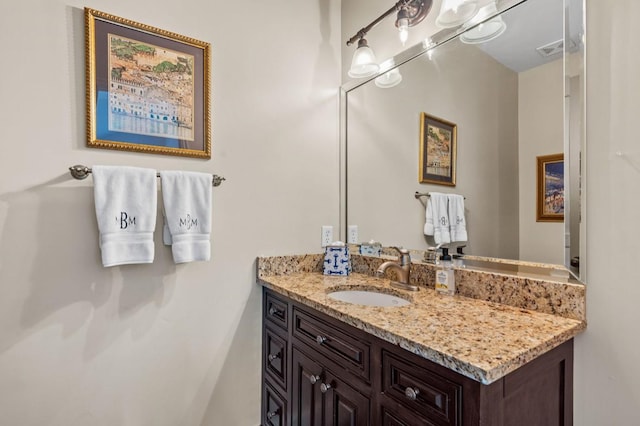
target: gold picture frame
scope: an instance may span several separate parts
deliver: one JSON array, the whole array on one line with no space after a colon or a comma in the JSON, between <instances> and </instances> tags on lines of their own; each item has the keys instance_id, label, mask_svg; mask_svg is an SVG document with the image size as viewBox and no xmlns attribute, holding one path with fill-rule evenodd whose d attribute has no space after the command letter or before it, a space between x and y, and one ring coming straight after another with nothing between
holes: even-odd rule
<instances>
[{"instance_id":1,"label":"gold picture frame","mask_svg":"<svg viewBox=\"0 0 640 426\"><path fill-rule=\"evenodd\" d=\"M211 44L85 7L86 111L87 143L90 147L211 159L210 84L210 45Z\"/></svg>"},{"instance_id":2,"label":"gold picture frame","mask_svg":"<svg viewBox=\"0 0 640 426\"><path fill-rule=\"evenodd\" d=\"M564 222L564 155L561 153L537 157L537 179L536 222Z\"/></svg>"},{"instance_id":3,"label":"gold picture frame","mask_svg":"<svg viewBox=\"0 0 640 426\"><path fill-rule=\"evenodd\" d=\"M457 124L422 112L420 117L419 183L429 183L452 186L456 185Z\"/></svg>"}]
</instances>

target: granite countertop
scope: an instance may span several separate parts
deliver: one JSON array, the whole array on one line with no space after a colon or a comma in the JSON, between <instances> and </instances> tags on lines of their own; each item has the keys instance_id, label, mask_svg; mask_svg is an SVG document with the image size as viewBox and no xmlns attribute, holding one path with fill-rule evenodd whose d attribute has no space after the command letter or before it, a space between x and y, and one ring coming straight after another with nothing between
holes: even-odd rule
<instances>
[{"instance_id":1,"label":"granite countertop","mask_svg":"<svg viewBox=\"0 0 640 426\"><path fill-rule=\"evenodd\" d=\"M258 283L294 300L340 320L484 384L492 383L530 361L570 339L585 329L586 325L583 321L460 296L450 296L440 295L430 288L421 288L417 293L391 288L389 280L354 273L349 276L326 276L318 272L296 272L279 275L260 275ZM400 307L379 307L358 305L338 301L326 296L329 292L346 288L379 290L410 300L411 305Z\"/></svg>"}]
</instances>

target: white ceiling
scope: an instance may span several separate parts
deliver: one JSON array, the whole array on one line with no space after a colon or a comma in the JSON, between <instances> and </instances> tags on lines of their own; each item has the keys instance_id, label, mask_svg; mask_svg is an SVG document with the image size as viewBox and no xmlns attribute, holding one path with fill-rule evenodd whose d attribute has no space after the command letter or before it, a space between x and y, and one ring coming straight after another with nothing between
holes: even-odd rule
<instances>
[{"instance_id":1,"label":"white ceiling","mask_svg":"<svg viewBox=\"0 0 640 426\"><path fill-rule=\"evenodd\" d=\"M557 54L548 57L544 57L535 49L563 39L563 0L528 0L501 14L507 26L505 32L499 37L489 42L479 45L481 49L509 68L517 72L523 71L557 59L562 56L562 50Z\"/></svg>"}]
</instances>

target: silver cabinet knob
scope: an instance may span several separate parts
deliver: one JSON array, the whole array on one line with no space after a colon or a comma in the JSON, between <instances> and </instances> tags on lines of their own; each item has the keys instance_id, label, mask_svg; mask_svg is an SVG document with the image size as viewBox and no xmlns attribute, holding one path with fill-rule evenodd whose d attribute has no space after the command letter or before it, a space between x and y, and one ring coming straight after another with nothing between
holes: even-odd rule
<instances>
[{"instance_id":1,"label":"silver cabinet knob","mask_svg":"<svg viewBox=\"0 0 640 426\"><path fill-rule=\"evenodd\" d=\"M409 399L413 401L415 401L416 400L418 395L419 395L419 389L415 388L407 387L405 390L405 396Z\"/></svg>"},{"instance_id":2,"label":"silver cabinet knob","mask_svg":"<svg viewBox=\"0 0 640 426\"><path fill-rule=\"evenodd\" d=\"M270 419L278 415L279 415L280 409L276 409L275 411L269 412L268 412L266 416L268 420L269 419Z\"/></svg>"},{"instance_id":3,"label":"silver cabinet knob","mask_svg":"<svg viewBox=\"0 0 640 426\"><path fill-rule=\"evenodd\" d=\"M284 314L282 313L284 312L278 309L273 306L272 305L269 309L269 314L272 316L276 314L280 315Z\"/></svg>"},{"instance_id":4,"label":"silver cabinet knob","mask_svg":"<svg viewBox=\"0 0 640 426\"><path fill-rule=\"evenodd\" d=\"M317 383L320 380L320 376L315 375L311 375L309 378L310 383L313 385Z\"/></svg>"},{"instance_id":5,"label":"silver cabinet knob","mask_svg":"<svg viewBox=\"0 0 640 426\"><path fill-rule=\"evenodd\" d=\"M321 345L322 344L327 340L327 338L323 336L319 335L316 338L316 342Z\"/></svg>"},{"instance_id":6,"label":"silver cabinet knob","mask_svg":"<svg viewBox=\"0 0 640 426\"><path fill-rule=\"evenodd\" d=\"M281 352L279 352L275 354L269 354L268 356L268 360L271 361L272 361L281 357Z\"/></svg>"},{"instance_id":7,"label":"silver cabinet knob","mask_svg":"<svg viewBox=\"0 0 640 426\"><path fill-rule=\"evenodd\" d=\"M321 383L320 387L320 391L323 393L325 393L332 388L331 384L327 383Z\"/></svg>"}]
</instances>

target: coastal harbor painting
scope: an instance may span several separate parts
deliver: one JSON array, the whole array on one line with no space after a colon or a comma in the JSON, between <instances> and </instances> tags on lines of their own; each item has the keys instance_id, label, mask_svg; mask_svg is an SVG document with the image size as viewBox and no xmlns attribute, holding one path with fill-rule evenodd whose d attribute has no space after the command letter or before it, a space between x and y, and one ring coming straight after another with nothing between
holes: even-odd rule
<instances>
[{"instance_id":1,"label":"coastal harbor painting","mask_svg":"<svg viewBox=\"0 0 640 426\"><path fill-rule=\"evenodd\" d=\"M562 153L537 157L537 189L536 220L539 222L560 222L564 221L564 202L565 198L564 187L564 155Z\"/></svg>"},{"instance_id":2,"label":"coastal harbor painting","mask_svg":"<svg viewBox=\"0 0 640 426\"><path fill-rule=\"evenodd\" d=\"M451 186L455 186L456 182L456 171L457 125L448 121L428 114L423 112L420 119L420 146L419 183L431 183Z\"/></svg>"},{"instance_id":3,"label":"coastal harbor painting","mask_svg":"<svg viewBox=\"0 0 640 426\"><path fill-rule=\"evenodd\" d=\"M209 78L210 44L87 8L85 12L87 76L87 145L93 147L205 158L211 158Z\"/></svg>"}]
</instances>

